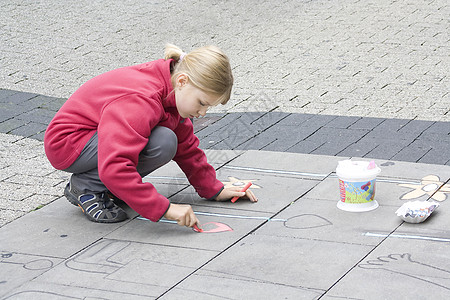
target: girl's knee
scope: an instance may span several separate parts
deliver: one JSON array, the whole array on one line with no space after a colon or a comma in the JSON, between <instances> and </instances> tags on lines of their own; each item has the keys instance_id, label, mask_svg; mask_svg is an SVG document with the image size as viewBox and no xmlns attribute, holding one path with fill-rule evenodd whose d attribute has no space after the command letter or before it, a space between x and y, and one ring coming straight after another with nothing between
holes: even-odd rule
<instances>
[{"instance_id":1,"label":"girl's knee","mask_svg":"<svg viewBox=\"0 0 450 300\"><path fill-rule=\"evenodd\" d=\"M140 154L139 157L139 161L137 166L137 170L142 177L146 176L158 168L166 164L172 160L176 153L177 149L178 142L176 134L168 128L164 127L157 127L153 129L148 142L146 146Z\"/></svg>"},{"instance_id":2,"label":"girl's knee","mask_svg":"<svg viewBox=\"0 0 450 300\"><path fill-rule=\"evenodd\" d=\"M156 157L158 161L163 162L168 162L173 159L176 153L177 149L178 142L176 134L170 129L166 127L158 126L153 129L151 134L149 138L149 142L144 150L141 154L145 157L155 159Z\"/></svg>"},{"instance_id":3,"label":"girl's knee","mask_svg":"<svg viewBox=\"0 0 450 300\"><path fill-rule=\"evenodd\" d=\"M168 161L172 160L175 155L177 151L178 141L176 134L170 129L166 127L159 126L157 127L156 127L153 133L156 133L157 136L155 137L159 142L159 146L162 150L163 156L165 156Z\"/></svg>"}]
</instances>

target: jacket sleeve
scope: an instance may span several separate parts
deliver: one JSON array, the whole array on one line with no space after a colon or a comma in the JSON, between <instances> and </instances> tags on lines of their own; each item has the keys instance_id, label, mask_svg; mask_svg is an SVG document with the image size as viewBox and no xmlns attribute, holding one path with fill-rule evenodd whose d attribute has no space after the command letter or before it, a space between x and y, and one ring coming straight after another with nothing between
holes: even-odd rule
<instances>
[{"instance_id":1,"label":"jacket sleeve","mask_svg":"<svg viewBox=\"0 0 450 300\"><path fill-rule=\"evenodd\" d=\"M205 153L198 147L199 143L199 139L194 135L192 123L190 119L185 119L175 130L178 140L178 147L177 152L173 160L177 163L185 174L192 185L200 196L208 199L217 196L223 188L223 184L217 179L215 170L207 161Z\"/></svg>"},{"instance_id":2,"label":"jacket sleeve","mask_svg":"<svg viewBox=\"0 0 450 300\"><path fill-rule=\"evenodd\" d=\"M104 108L98 126L98 167L100 179L111 192L124 201L134 210L144 217L156 222L165 214L170 204L168 199L158 193L151 183L143 182L141 177L136 168L138 163L139 154L146 145L152 128L158 123L163 109L158 102L145 99L138 95L128 95L114 101Z\"/></svg>"}]
</instances>

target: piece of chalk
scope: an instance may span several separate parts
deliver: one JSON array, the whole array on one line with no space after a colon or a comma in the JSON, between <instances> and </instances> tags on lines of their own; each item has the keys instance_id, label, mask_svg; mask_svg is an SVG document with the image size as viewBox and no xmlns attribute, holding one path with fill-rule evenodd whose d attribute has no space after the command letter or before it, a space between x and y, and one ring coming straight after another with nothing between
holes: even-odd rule
<instances>
[{"instance_id":1,"label":"piece of chalk","mask_svg":"<svg viewBox=\"0 0 450 300\"><path fill-rule=\"evenodd\" d=\"M250 182L248 182L240 192L244 192L248 190L247 189L253 184ZM232 198L231 201L233 203L235 203L239 197L237 196L236 196Z\"/></svg>"},{"instance_id":2,"label":"piece of chalk","mask_svg":"<svg viewBox=\"0 0 450 300\"><path fill-rule=\"evenodd\" d=\"M200 228L196 225L198 224L194 224L193 228L194 228L195 231L199 232L203 232L203 229Z\"/></svg>"}]
</instances>

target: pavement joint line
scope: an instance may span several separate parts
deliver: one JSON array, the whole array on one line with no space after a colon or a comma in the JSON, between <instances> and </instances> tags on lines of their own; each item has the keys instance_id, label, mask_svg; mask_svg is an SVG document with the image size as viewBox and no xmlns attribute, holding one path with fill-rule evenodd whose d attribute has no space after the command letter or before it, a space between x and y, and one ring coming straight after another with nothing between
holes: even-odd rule
<instances>
[{"instance_id":1,"label":"pavement joint line","mask_svg":"<svg viewBox=\"0 0 450 300\"><path fill-rule=\"evenodd\" d=\"M326 142L324 142L309 152L310 153L311 153L317 150L326 144ZM291 148L293 147L303 141L299 141L299 142L291 147ZM303 139L305 140L308 138Z\"/></svg>"},{"instance_id":2,"label":"pavement joint line","mask_svg":"<svg viewBox=\"0 0 450 300\"><path fill-rule=\"evenodd\" d=\"M318 293L322 293L326 290L322 289L303 286L299 286L283 283L256 278L249 277L247 276L237 275L232 273L221 271L212 271L215 273L232 276L238 278L239 278L240 281L244 281L260 283L267 283L273 285L288 287L293 288L299 290L303 290L314 291ZM205 293L206 295L210 295L216 297L218 295L214 294ZM223 296L219 297L225 299L235 299L233 298L226 298ZM193 275L196 271L188 275L189 276ZM157 299L158 299L164 295L160 295ZM218 275L215 276L218 278L222 278L223 277L218 277ZM184 288L184 290L190 290L185 288ZM203 276L201 275L196 275L199 276ZM187 279L187 277L184 279L183 280ZM207 275L210 276L212 275ZM197 290L192 290L195 291Z\"/></svg>"},{"instance_id":3,"label":"pavement joint line","mask_svg":"<svg viewBox=\"0 0 450 300\"><path fill-rule=\"evenodd\" d=\"M397 229L405 223L403 220L398 226L394 228L391 232L384 237L382 237L382 240L369 251L355 264L351 267L326 290L324 294L321 295L318 299L318 300L322 298L324 296L348 274L351 272L364 260L374 251L386 240L388 239L390 235L394 233Z\"/></svg>"},{"instance_id":4,"label":"pavement joint line","mask_svg":"<svg viewBox=\"0 0 450 300\"><path fill-rule=\"evenodd\" d=\"M343 152L350 147L354 145L359 141L357 139L357 141L352 143L347 146L342 150L336 154L337 156L341 153ZM368 130L359 140L361 140L367 136L371 131L372 130ZM357 122L359 120L357 120L346 128L347 129ZM373 149L369 150L366 154L370 152L371 151L372 151L378 147L378 145ZM320 148L322 145L319 147Z\"/></svg>"},{"instance_id":5,"label":"pavement joint line","mask_svg":"<svg viewBox=\"0 0 450 300\"><path fill-rule=\"evenodd\" d=\"M438 186L440 187L436 189L432 194L433 195L430 195L426 201L431 200L434 196L436 193L440 192L440 191L444 186L450 182L450 178L448 179L447 180L447 181L442 183L441 186Z\"/></svg>"},{"instance_id":6,"label":"pavement joint line","mask_svg":"<svg viewBox=\"0 0 450 300\"><path fill-rule=\"evenodd\" d=\"M276 107L268 111L267 111L259 117L252 121L250 124L251 125L255 122L269 114L278 108L280 107L278 106L276 106ZM263 132L268 130L270 128L276 125L291 115L292 115L292 113L288 113L286 116L277 121L267 128L262 131L262 132L258 133L258 135Z\"/></svg>"},{"instance_id":7,"label":"pavement joint line","mask_svg":"<svg viewBox=\"0 0 450 300\"><path fill-rule=\"evenodd\" d=\"M281 121L281 120L273 124L267 128L260 132L258 132L249 138L249 139L242 142L234 147L233 149L235 149L239 147L244 144L250 140L254 138L256 138L261 134L266 131L270 128L274 126L279 122ZM277 140L275 140L263 146L259 149L257 150L260 150L265 147L271 144ZM253 122L249 123L252 124ZM218 144L217 142L216 144Z\"/></svg>"},{"instance_id":8,"label":"pavement joint line","mask_svg":"<svg viewBox=\"0 0 450 300\"><path fill-rule=\"evenodd\" d=\"M277 141L279 139L276 139L272 141L267 144L264 145L257 150L261 150L268 146L269 146ZM238 147L244 143L241 143L241 144L236 147Z\"/></svg>"},{"instance_id":9,"label":"pavement joint line","mask_svg":"<svg viewBox=\"0 0 450 300\"><path fill-rule=\"evenodd\" d=\"M155 299L159 299L187 279L198 271L202 269L208 264L224 253L228 250L233 247L241 241L246 238L252 234L267 223L270 221L268 220L262 220L265 222L263 222L255 228L254 228L249 232L241 237L237 240L231 244L229 245L223 250L216 255L200 266L192 272L175 284L168 289L158 297ZM300 199L315 187L316 186L312 186L311 188L306 191L296 199L281 209L276 213L272 216L272 218L276 216L294 203Z\"/></svg>"},{"instance_id":10,"label":"pavement joint line","mask_svg":"<svg viewBox=\"0 0 450 300\"><path fill-rule=\"evenodd\" d=\"M276 109L280 107L278 106L274 107L276 108L271 109L271 110L266 112L259 117L254 120L250 122L250 126L251 125L255 122L267 115L271 112L272 112ZM283 120L293 114L291 113L287 113L287 115L275 123L274 124L274 125L277 124ZM268 129L268 128L264 130L264 131ZM272 127L271 125L269 128Z\"/></svg>"},{"instance_id":11,"label":"pavement joint line","mask_svg":"<svg viewBox=\"0 0 450 300\"><path fill-rule=\"evenodd\" d=\"M417 159L417 161L419 161L429 153L432 149L433 148L429 148L426 152ZM415 140L413 142L412 141L410 145L415 142L417 139L413 139ZM402 150L408 147L409 145L404 148Z\"/></svg>"},{"instance_id":12,"label":"pavement joint line","mask_svg":"<svg viewBox=\"0 0 450 300\"><path fill-rule=\"evenodd\" d=\"M217 171L225 167L226 167L227 164L232 162L234 160L238 158L244 154L244 152L240 153L239 153L234 157L223 163L222 164L222 165L217 168L216 171Z\"/></svg>"},{"instance_id":13,"label":"pavement joint line","mask_svg":"<svg viewBox=\"0 0 450 300\"><path fill-rule=\"evenodd\" d=\"M217 258L224 253L229 249L233 247L241 241L251 234L256 230L263 226L268 221L265 221L256 228L245 234L238 239L234 242L229 245L223 250L208 260L203 264L196 268L195 270L188 274L182 279L170 287L160 295L155 299L159 299L183 282L186 280L198 271L202 269L208 264Z\"/></svg>"}]
</instances>

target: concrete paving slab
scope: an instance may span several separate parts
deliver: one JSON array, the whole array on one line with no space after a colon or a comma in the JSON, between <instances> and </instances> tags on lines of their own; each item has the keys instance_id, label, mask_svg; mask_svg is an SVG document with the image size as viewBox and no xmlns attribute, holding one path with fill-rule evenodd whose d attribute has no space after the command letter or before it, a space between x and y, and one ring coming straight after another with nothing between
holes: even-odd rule
<instances>
[{"instance_id":1,"label":"concrete paving slab","mask_svg":"<svg viewBox=\"0 0 450 300\"><path fill-rule=\"evenodd\" d=\"M403 149L407 147L415 140L412 138L408 140L404 139L389 138L385 138L381 135L377 138L364 137L358 142L362 143L366 143L371 144L375 141L378 143L377 147L372 150L365 155L365 157L376 158L381 159L386 158L390 160L398 153Z\"/></svg>"},{"instance_id":2,"label":"concrete paving slab","mask_svg":"<svg viewBox=\"0 0 450 300\"><path fill-rule=\"evenodd\" d=\"M334 119L330 122L326 124L325 123L325 127L331 127L338 128L347 129L351 128L354 129L354 127L358 127L357 122L361 120L363 118L359 117L352 117L338 116L338 117Z\"/></svg>"},{"instance_id":3,"label":"concrete paving slab","mask_svg":"<svg viewBox=\"0 0 450 300\"><path fill-rule=\"evenodd\" d=\"M38 94L32 93L9 93L9 96L7 90L6 93L7 97L3 97L1 102L13 103L17 104L25 102L38 96Z\"/></svg>"},{"instance_id":4,"label":"concrete paving slab","mask_svg":"<svg viewBox=\"0 0 450 300\"><path fill-rule=\"evenodd\" d=\"M303 140L294 145L288 149L289 152L300 153L310 153L319 148L323 144L315 142L305 141Z\"/></svg>"},{"instance_id":5,"label":"concrete paving slab","mask_svg":"<svg viewBox=\"0 0 450 300\"><path fill-rule=\"evenodd\" d=\"M246 201L230 202L208 202L199 198L176 165L172 163L145 177L164 193L170 194L167 186L173 186L171 201L191 203L204 227L211 229L214 221L225 224L234 230L217 233L198 233L175 224L134 219L123 223L106 225L89 222L78 209L62 198L1 228L0 238L6 241L2 252L57 258L60 263L31 279L25 273L23 281L12 281L8 296L36 298L63 297L123 299L140 299L144 296L156 298L162 295L169 299L178 295L236 298L230 291L245 289L249 296L269 295L275 291L292 298L316 298L323 294L330 297L335 295L327 291L347 278L368 254L382 246L388 240L395 239L400 244L405 240L420 237L419 241L449 241L446 201L439 201L442 205L428 221L418 226L403 223L393 212L405 201L398 198L415 190L416 184L424 187L421 176L428 169L416 167L416 175L405 179L397 173L400 169L395 162L377 161L389 176L378 177L376 198L380 205L376 210L364 213L350 213L336 208L339 197L335 168L341 157L314 156L266 152L266 159L257 151L243 153L210 151L220 179L229 183L252 180L261 189L253 189L260 199L257 204ZM51 173L42 185L62 180L59 174ZM17 184L21 176L10 176L2 183ZM427 199L431 195L415 193L413 199ZM167 260L175 257L180 260L171 263ZM445 174L446 169L444 165L439 174ZM121 281L112 288L110 283ZM19 288L15 283L23 283Z\"/></svg>"},{"instance_id":6,"label":"concrete paving slab","mask_svg":"<svg viewBox=\"0 0 450 300\"><path fill-rule=\"evenodd\" d=\"M331 173L335 171L339 160L347 159L349 158L306 154L292 153L284 153L281 155L277 152L259 151L249 150L231 162L224 168L238 170L253 172L259 172L269 174L296 176L309 179L314 178L319 179L323 179Z\"/></svg>"},{"instance_id":7,"label":"concrete paving slab","mask_svg":"<svg viewBox=\"0 0 450 300\"><path fill-rule=\"evenodd\" d=\"M364 157L369 153L380 145L379 140L373 139L367 139L365 140L360 140L355 143L349 145L344 149L340 152L337 154L340 156L347 156L351 157L355 156L360 157Z\"/></svg>"},{"instance_id":8,"label":"concrete paving slab","mask_svg":"<svg viewBox=\"0 0 450 300\"><path fill-rule=\"evenodd\" d=\"M10 223L0 228L0 240L2 240L2 251L26 253L32 255L39 255L64 258L67 258L101 238L112 231L122 226L125 223L105 224L99 224L89 221L82 213L80 209L72 205L64 198L61 198L36 211L31 212L21 218L18 221Z\"/></svg>"},{"instance_id":9,"label":"concrete paving slab","mask_svg":"<svg viewBox=\"0 0 450 300\"><path fill-rule=\"evenodd\" d=\"M450 260L448 260L448 243L428 241L422 241L393 238L389 238L366 257L327 292L325 299L335 299L335 297L348 297L352 299L393 299L397 298L408 299L448 299L450 295Z\"/></svg>"},{"instance_id":10,"label":"concrete paving slab","mask_svg":"<svg viewBox=\"0 0 450 300\"><path fill-rule=\"evenodd\" d=\"M242 187L248 182L254 183L250 188L259 200L257 204L241 198L234 203L230 201L222 201L220 202L212 200L208 201L200 198L195 190L191 186L169 199L175 203L193 204L212 207L231 208L237 210L254 211L269 212L273 214L278 212L310 190L321 182L319 180L298 178L298 177L286 175L270 174L259 172L245 172L226 168L222 168L217 171L218 178L223 182L225 186L237 186Z\"/></svg>"},{"instance_id":11,"label":"concrete paving slab","mask_svg":"<svg viewBox=\"0 0 450 300\"><path fill-rule=\"evenodd\" d=\"M253 138L235 147L234 149L241 150L246 150L255 149L260 150L267 146L276 141L276 137L274 135L270 134L271 135L260 135L256 138Z\"/></svg>"},{"instance_id":12,"label":"concrete paving slab","mask_svg":"<svg viewBox=\"0 0 450 300\"><path fill-rule=\"evenodd\" d=\"M282 285L266 280L257 280L223 272L209 271L200 270L195 273L165 294L159 299L178 299L182 298L189 299L310 299L316 299L325 291L286 285Z\"/></svg>"},{"instance_id":13,"label":"concrete paving slab","mask_svg":"<svg viewBox=\"0 0 450 300\"><path fill-rule=\"evenodd\" d=\"M350 212L339 210L333 202L308 198L302 198L287 208L266 224L255 232L256 235L266 235L302 239L341 242L364 245L375 246L385 238L383 237L376 238L363 235L367 232L379 231L386 232L390 232L394 230L401 224L401 220L392 212L392 208L381 206L372 211L366 212Z\"/></svg>"},{"instance_id":14,"label":"concrete paving slab","mask_svg":"<svg viewBox=\"0 0 450 300\"><path fill-rule=\"evenodd\" d=\"M100 240L68 259L62 264L56 266L35 280L31 284L22 286L19 291L28 295L39 296L60 287L56 295L62 298L67 296L85 299L99 298L104 299L129 299L155 298L169 288L200 267L218 253L206 250L169 247L157 245L105 239ZM34 289L37 284L41 289Z\"/></svg>"},{"instance_id":15,"label":"concrete paving slab","mask_svg":"<svg viewBox=\"0 0 450 300\"><path fill-rule=\"evenodd\" d=\"M71 285L69 286L50 283L44 283L37 281L31 281L4 295L8 298L4 299L25 299L29 300L38 299L90 299L104 299L119 300L123 299L142 300L152 298L156 298L156 296L151 294L143 295L139 295L133 292L126 292L124 293L109 289L105 290L103 289L89 288Z\"/></svg>"},{"instance_id":16,"label":"concrete paving slab","mask_svg":"<svg viewBox=\"0 0 450 300\"><path fill-rule=\"evenodd\" d=\"M22 285L30 281L51 269L62 262L62 259L53 257L41 256L12 252L0 251L0 277L2 280L0 284L0 297L5 296L9 291L14 291Z\"/></svg>"},{"instance_id":17,"label":"concrete paving slab","mask_svg":"<svg viewBox=\"0 0 450 300\"><path fill-rule=\"evenodd\" d=\"M148 182L152 184L160 194L168 198L172 196L189 187L189 182L184 174L178 167L175 163L169 163L176 168L170 169L169 168L164 171L157 170L149 175L143 178L143 182Z\"/></svg>"},{"instance_id":18,"label":"concrete paving slab","mask_svg":"<svg viewBox=\"0 0 450 300\"><path fill-rule=\"evenodd\" d=\"M212 261L202 269L213 272L219 276L223 274L232 275L236 278L240 278L257 282L269 282L279 285L319 290L326 290L352 267L362 259L374 247L345 243L341 243L284 237L260 235L256 234L247 237Z\"/></svg>"},{"instance_id":19,"label":"concrete paving slab","mask_svg":"<svg viewBox=\"0 0 450 300\"><path fill-rule=\"evenodd\" d=\"M421 157L417 162L421 163L430 164L439 164L444 165L450 163L450 150L448 150L448 146L450 142L450 140L446 141L446 140L442 138L437 141L431 141L423 139L415 140L411 145L412 148L416 148L414 147L425 149L427 150L426 154Z\"/></svg>"},{"instance_id":20,"label":"concrete paving slab","mask_svg":"<svg viewBox=\"0 0 450 300\"><path fill-rule=\"evenodd\" d=\"M11 131L24 125L24 122L16 119L11 119L7 116L4 116L2 113L2 117L5 117L7 120L1 123L0 124L0 131L3 132L11 132Z\"/></svg>"},{"instance_id":21,"label":"concrete paving slab","mask_svg":"<svg viewBox=\"0 0 450 300\"><path fill-rule=\"evenodd\" d=\"M238 212L233 209L222 209L198 206L192 206L205 230L209 230L221 226L226 226L228 231L212 233L198 233L189 228L181 227L176 224L163 222L165 220L155 223L147 220L135 219L106 236L108 238L118 240L130 241L155 244L216 251L222 251L258 227L273 215L269 213L247 211L243 212ZM212 222L221 224L210 224Z\"/></svg>"},{"instance_id":22,"label":"concrete paving slab","mask_svg":"<svg viewBox=\"0 0 450 300\"><path fill-rule=\"evenodd\" d=\"M296 127L304 125L306 121L307 121L313 118L316 115L310 114L290 114L285 118L280 121L277 125L280 126L296 126Z\"/></svg>"}]
</instances>

